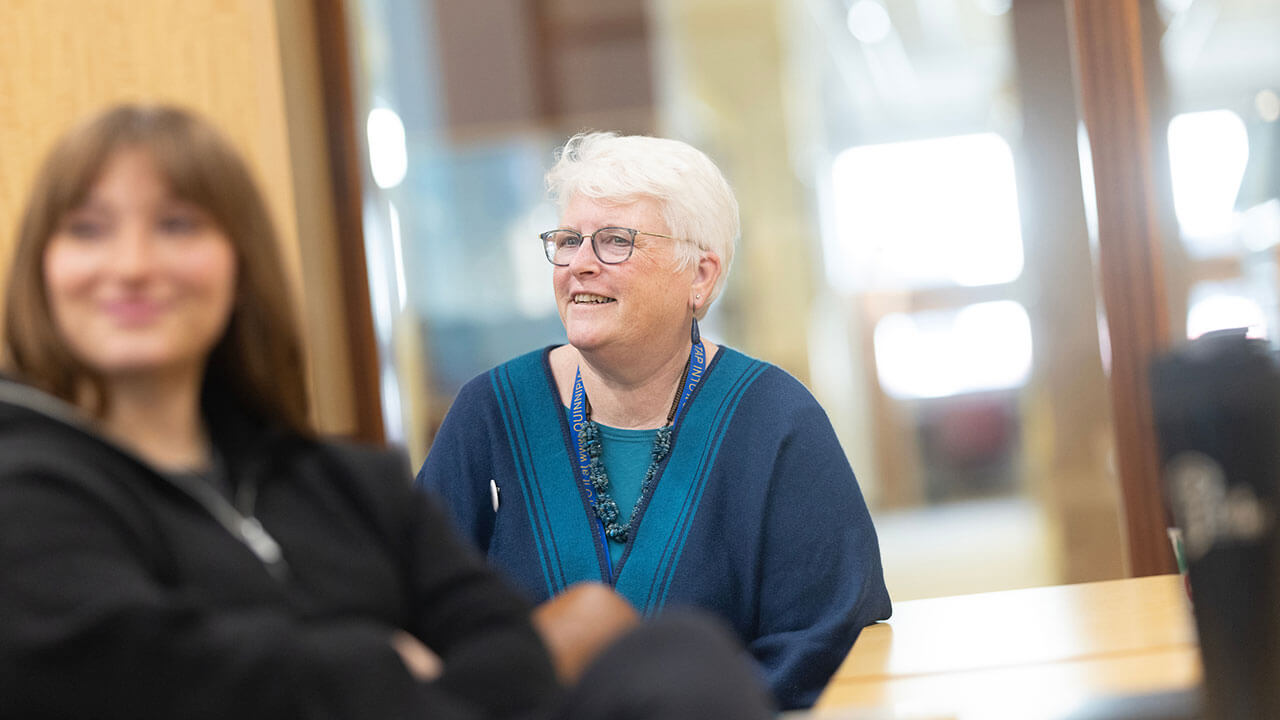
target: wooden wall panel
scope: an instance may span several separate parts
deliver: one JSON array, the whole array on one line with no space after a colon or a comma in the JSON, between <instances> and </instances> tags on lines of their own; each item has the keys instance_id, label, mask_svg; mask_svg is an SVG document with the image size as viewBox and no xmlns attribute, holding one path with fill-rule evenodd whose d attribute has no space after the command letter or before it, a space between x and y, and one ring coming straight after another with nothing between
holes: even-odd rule
<instances>
[{"instance_id":1,"label":"wooden wall panel","mask_svg":"<svg viewBox=\"0 0 1280 720\"><path fill-rule=\"evenodd\" d=\"M320 216L331 212L331 182L314 161L294 164L291 152L306 153L299 161L322 159L325 152L323 108L319 96L319 64L309 3L304 0L4 0L0 7L0 210L0 273L6 273L19 216L31 179L52 142L73 123L109 105L124 101L173 103L187 106L211 118L246 156L269 203L283 239L286 265L297 292L307 291L304 311L315 387L325 388L316 400L316 419L321 430L347 434L353 430L350 370L343 314L324 312L325 300L340 292L329 255L336 240L332 221ZM289 60L291 92L286 94L283 60ZM308 232L304 243L299 240L300 214Z\"/></svg>"},{"instance_id":2,"label":"wooden wall panel","mask_svg":"<svg viewBox=\"0 0 1280 720\"><path fill-rule=\"evenodd\" d=\"M7 253L30 179L52 142L76 120L118 101L165 101L187 105L211 117L248 157L270 202L286 242L287 262L296 282L300 276L285 123L285 111L273 5L253 0L5 0L0 21L0 156L0 224Z\"/></svg>"}]
</instances>

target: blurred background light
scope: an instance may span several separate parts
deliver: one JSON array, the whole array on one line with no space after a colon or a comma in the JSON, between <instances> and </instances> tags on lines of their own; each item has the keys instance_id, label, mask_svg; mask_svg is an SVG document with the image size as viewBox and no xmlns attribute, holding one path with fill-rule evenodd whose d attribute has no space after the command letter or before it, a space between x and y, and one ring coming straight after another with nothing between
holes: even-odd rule
<instances>
[{"instance_id":1,"label":"blurred background light","mask_svg":"<svg viewBox=\"0 0 1280 720\"><path fill-rule=\"evenodd\" d=\"M1032 339L1029 315L1021 304L1010 299L969 305L956 310L926 311L911 314L897 313L887 315L875 326L873 343L878 377L886 393L901 398L935 398L982 391L1015 388L1024 385L1030 373L1032 360Z\"/></svg>"},{"instance_id":2,"label":"blurred background light","mask_svg":"<svg viewBox=\"0 0 1280 720\"><path fill-rule=\"evenodd\" d=\"M1274 90L1268 89L1264 89L1255 96L1255 105L1259 115L1265 122L1274 122L1280 119L1280 96Z\"/></svg>"},{"instance_id":3,"label":"blurred background light","mask_svg":"<svg viewBox=\"0 0 1280 720\"><path fill-rule=\"evenodd\" d=\"M1234 206L1249 157L1249 145L1246 127L1238 114L1228 109L1178 114L1169 122L1168 141L1175 210L1182 232L1185 236L1211 238L1232 232L1235 220Z\"/></svg>"},{"instance_id":4,"label":"blurred background light","mask_svg":"<svg viewBox=\"0 0 1280 720\"><path fill-rule=\"evenodd\" d=\"M879 287L978 286L1010 282L1020 275L1024 261L1013 158L1008 142L995 133L975 134L850 148L837 155L832 168L836 223L834 236L828 243L827 271L833 286L849 291Z\"/></svg>"},{"instance_id":5,"label":"blurred background light","mask_svg":"<svg viewBox=\"0 0 1280 720\"><path fill-rule=\"evenodd\" d=\"M407 157L405 128L398 114L387 108L375 108L369 112L367 124L371 169L375 182L380 188L387 189L397 186L404 178L407 171Z\"/></svg>"},{"instance_id":6,"label":"blurred background light","mask_svg":"<svg viewBox=\"0 0 1280 720\"><path fill-rule=\"evenodd\" d=\"M1001 16L1009 12L1012 6L1012 0L977 0L977 4L980 10L992 16Z\"/></svg>"},{"instance_id":7,"label":"blurred background light","mask_svg":"<svg viewBox=\"0 0 1280 720\"><path fill-rule=\"evenodd\" d=\"M874 0L858 0L849 9L847 19L849 31L861 42L872 44L880 42L888 36L892 28L892 24L888 13L884 6Z\"/></svg>"},{"instance_id":8,"label":"blurred background light","mask_svg":"<svg viewBox=\"0 0 1280 720\"><path fill-rule=\"evenodd\" d=\"M1186 11L1192 5L1195 0L1157 0L1158 9L1167 16L1172 16Z\"/></svg>"},{"instance_id":9,"label":"blurred background light","mask_svg":"<svg viewBox=\"0 0 1280 720\"><path fill-rule=\"evenodd\" d=\"M1240 294L1230 294L1217 287L1204 287L1207 283L1192 289L1187 319L1187 339L1194 339L1208 332L1222 329L1248 327L1248 337L1265 338L1269 336L1265 314L1260 304L1253 299Z\"/></svg>"},{"instance_id":10,"label":"blurred background light","mask_svg":"<svg viewBox=\"0 0 1280 720\"><path fill-rule=\"evenodd\" d=\"M395 281L395 290L398 304L396 309L400 311L405 310L407 299L407 286L400 215L394 203L389 201L388 206L391 235L391 242L393 253L393 265Z\"/></svg>"}]
</instances>

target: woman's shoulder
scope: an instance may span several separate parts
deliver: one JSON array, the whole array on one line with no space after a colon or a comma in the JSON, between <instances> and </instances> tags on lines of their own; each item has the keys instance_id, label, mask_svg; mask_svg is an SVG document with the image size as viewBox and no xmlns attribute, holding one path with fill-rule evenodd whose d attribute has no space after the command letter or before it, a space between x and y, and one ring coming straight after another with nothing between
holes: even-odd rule
<instances>
[{"instance_id":1,"label":"woman's shoulder","mask_svg":"<svg viewBox=\"0 0 1280 720\"><path fill-rule=\"evenodd\" d=\"M42 513L63 513L69 508L92 507L96 517L110 517L120 527L143 533L151 526L146 519L151 512L146 503L147 489L152 488L157 476L139 458L97 434L72 406L29 386L0 381L0 505L6 505L12 515L22 516L32 528L40 526Z\"/></svg>"},{"instance_id":2,"label":"woman's shoulder","mask_svg":"<svg viewBox=\"0 0 1280 720\"><path fill-rule=\"evenodd\" d=\"M97 457L111 446L88 427L87 422L73 406L33 387L9 378L0 378L0 472L5 472L20 466L27 470L38 467L46 471L54 471L61 468L74 470L81 475L87 467L82 458L89 456ZM88 464L89 469L101 463L100 459Z\"/></svg>"},{"instance_id":3,"label":"woman's shoulder","mask_svg":"<svg viewBox=\"0 0 1280 720\"><path fill-rule=\"evenodd\" d=\"M52 432L61 427L67 431L86 432L85 420L78 410L68 403L35 387L9 376L0 374L0 422L4 423L0 428L15 429L14 423L25 423L34 420L41 420L41 426Z\"/></svg>"},{"instance_id":4,"label":"woman's shoulder","mask_svg":"<svg viewBox=\"0 0 1280 720\"><path fill-rule=\"evenodd\" d=\"M749 381L743 393L743 400L756 399L780 408L817 406L817 402L811 391L797 378L789 372L776 364L753 357L726 345L721 345L710 371L742 378Z\"/></svg>"},{"instance_id":5,"label":"woman's shoulder","mask_svg":"<svg viewBox=\"0 0 1280 720\"><path fill-rule=\"evenodd\" d=\"M297 492L315 492L326 494L337 489L351 507L374 519L377 527L393 527L406 510L406 499L412 491L412 473L406 453L396 448L336 439L314 439L305 441L298 446L289 472L296 474L289 484Z\"/></svg>"},{"instance_id":6,"label":"woman's shoulder","mask_svg":"<svg viewBox=\"0 0 1280 720\"><path fill-rule=\"evenodd\" d=\"M409 478L409 465L407 455L401 450L384 446L339 439L314 440L314 448L339 463L357 476L368 477L386 477Z\"/></svg>"}]
</instances>

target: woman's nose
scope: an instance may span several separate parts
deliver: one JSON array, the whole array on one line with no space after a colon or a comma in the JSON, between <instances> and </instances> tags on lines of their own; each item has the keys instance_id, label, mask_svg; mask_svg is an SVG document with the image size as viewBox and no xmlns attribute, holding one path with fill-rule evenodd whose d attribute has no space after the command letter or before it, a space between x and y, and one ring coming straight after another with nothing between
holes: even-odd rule
<instances>
[{"instance_id":1,"label":"woman's nose","mask_svg":"<svg viewBox=\"0 0 1280 720\"><path fill-rule=\"evenodd\" d=\"M569 265L570 271L575 274L598 271L600 262L594 248L593 238L584 237L582 242L570 258Z\"/></svg>"},{"instance_id":2,"label":"woman's nose","mask_svg":"<svg viewBox=\"0 0 1280 720\"><path fill-rule=\"evenodd\" d=\"M133 278L144 276L154 268L156 259L155 239L150 228L144 225L130 223L121 227L112 255L111 262L113 268L121 277Z\"/></svg>"}]
</instances>

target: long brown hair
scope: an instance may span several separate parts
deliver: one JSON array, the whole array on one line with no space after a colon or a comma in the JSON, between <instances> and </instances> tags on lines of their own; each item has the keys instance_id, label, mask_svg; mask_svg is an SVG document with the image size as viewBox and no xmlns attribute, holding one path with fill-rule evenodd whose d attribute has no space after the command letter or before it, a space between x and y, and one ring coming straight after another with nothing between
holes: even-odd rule
<instances>
[{"instance_id":1,"label":"long brown hair","mask_svg":"<svg viewBox=\"0 0 1280 720\"><path fill-rule=\"evenodd\" d=\"M302 347L293 302L279 252L278 238L265 203L245 163L208 121L176 107L123 105L106 110L68 133L54 147L39 172L21 222L7 290L3 330L13 371L24 381L72 403L82 402L87 391L99 416L110 402L102 378L75 358L54 324L47 298L43 267L45 248L65 216L83 203L107 161L121 149L142 149L149 154L175 196L203 208L232 242L237 261L236 297L228 327L209 357L204 389L205 397L230 397L259 419L310 435Z\"/></svg>"}]
</instances>

